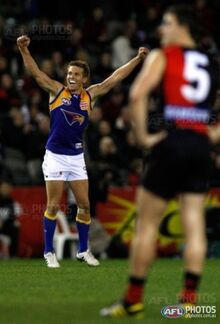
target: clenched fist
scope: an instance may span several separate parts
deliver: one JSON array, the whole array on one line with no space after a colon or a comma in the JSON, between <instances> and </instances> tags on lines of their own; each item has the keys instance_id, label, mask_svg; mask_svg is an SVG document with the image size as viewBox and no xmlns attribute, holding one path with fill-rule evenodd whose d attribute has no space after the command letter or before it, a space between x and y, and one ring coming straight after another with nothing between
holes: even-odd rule
<instances>
[{"instance_id":1,"label":"clenched fist","mask_svg":"<svg viewBox=\"0 0 220 324\"><path fill-rule=\"evenodd\" d=\"M26 35L23 35L17 38L17 44L19 48L24 48L29 46L30 42L30 38Z\"/></svg>"},{"instance_id":2,"label":"clenched fist","mask_svg":"<svg viewBox=\"0 0 220 324\"><path fill-rule=\"evenodd\" d=\"M138 56L137 54L138 58L139 58L143 60L143 58L144 60L149 53L151 51L149 49L144 47L140 47L138 50Z\"/></svg>"}]
</instances>

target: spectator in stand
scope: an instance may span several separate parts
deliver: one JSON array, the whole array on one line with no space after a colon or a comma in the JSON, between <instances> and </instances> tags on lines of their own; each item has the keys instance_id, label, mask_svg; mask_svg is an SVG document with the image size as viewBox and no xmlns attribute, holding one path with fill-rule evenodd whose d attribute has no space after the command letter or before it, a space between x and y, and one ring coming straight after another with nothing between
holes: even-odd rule
<instances>
[{"instance_id":1,"label":"spectator in stand","mask_svg":"<svg viewBox=\"0 0 220 324\"><path fill-rule=\"evenodd\" d=\"M10 183L6 181L2 181L1 183L0 181L0 236L2 235L8 237L9 247L9 252L10 256L14 257L17 256L18 241L19 235L19 224L16 218L16 205L14 200L11 195L12 191L12 187Z\"/></svg>"},{"instance_id":2,"label":"spectator in stand","mask_svg":"<svg viewBox=\"0 0 220 324\"><path fill-rule=\"evenodd\" d=\"M208 1L206 0L196 0L195 3L195 11L197 15L198 22L199 22L201 27L202 25L204 29L208 31L213 32L214 27L213 22L214 24L214 13L212 9L208 4Z\"/></svg>"},{"instance_id":3,"label":"spectator in stand","mask_svg":"<svg viewBox=\"0 0 220 324\"><path fill-rule=\"evenodd\" d=\"M2 127L2 140L4 147L8 147L21 151L24 155L26 151L25 130L25 124L23 116L19 108L17 107L12 107L9 113L9 117L5 122Z\"/></svg>"},{"instance_id":4,"label":"spectator in stand","mask_svg":"<svg viewBox=\"0 0 220 324\"><path fill-rule=\"evenodd\" d=\"M141 159L142 157L143 159L143 154L142 150L139 149L138 146L134 132L131 130L126 133L125 142L125 144L122 151L123 153L124 160L128 162L127 163L128 168L130 168L130 164L137 158Z\"/></svg>"},{"instance_id":5,"label":"spectator in stand","mask_svg":"<svg viewBox=\"0 0 220 324\"><path fill-rule=\"evenodd\" d=\"M43 72L51 77L53 77L54 79L55 75L55 66L53 64L52 60L48 59L44 59L42 62L40 67Z\"/></svg>"},{"instance_id":6,"label":"spectator in stand","mask_svg":"<svg viewBox=\"0 0 220 324\"><path fill-rule=\"evenodd\" d=\"M125 24L122 29L123 29L119 36L115 38L112 44L112 66L114 69L117 68L129 60L130 60L136 51L136 49L134 49L139 47L138 43L136 39L137 25L135 20L129 19Z\"/></svg>"},{"instance_id":7,"label":"spectator in stand","mask_svg":"<svg viewBox=\"0 0 220 324\"><path fill-rule=\"evenodd\" d=\"M48 136L50 128L50 122L49 117L41 114L36 117L35 124L29 124L26 128L26 149L27 167L33 184L43 184L43 175L41 166L43 157L45 152L45 146Z\"/></svg>"},{"instance_id":8,"label":"spectator in stand","mask_svg":"<svg viewBox=\"0 0 220 324\"><path fill-rule=\"evenodd\" d=\"M54 67L54 71L55 77L57 80L61 81L63 80L65 76L64 71L64 67L63 56L61 52L59 51L54 51L52 54L52 66Z\"/></svg>"},{"instance_id":9,"label":"spectator in stand","mask_svg":"<svg viewBox=\"0 0 220 324\"><path fill-rule=\"evenodd\" d=\"M158 27L160 20L160 9L158 9L158 5L154 4L149 6L147 5L139 17L139 31L138 33L144 43L149 44L150 47L157 47L159 46Z\"/></svg>"},{"instance_id":10,"label":"spectator in stand","mask_svg":"<svg viewBox=\"0 0 220 324\"><path fill-rule=\"evenodd\" d=\"M3 73L8 73L8 62L6 58L7 57L1 56L0 57L0 75L5 74Z\"/></svg>"},{"instance_id":11,"label":"spectator in stand","mask_svg":"<svg viewBox=\"0 0 220 324\"><path fill-rule=\"evenodd\" d=\"M100 139L99 146L99 154L97 163L98 167L104 171L105 173L109 175L109 179L112 185L122 185L124 182L124 176L125 164L123 159L114 141L111 137L107 136L105 136Z\"/></svg>"},{"instance_id":12,"label":"spectator in stand","mask_svg":"<svg viewBox=\"0 0 220 324\"><path fill-rule=\"evenodd\" d=\"M104 13L101 7L95 7L92 11L91 15L86 18L83 28L83 33L85 40L85 41L90 47L92 43L93 51L94 49L94 45L102 45L106 42L108 41L106 31L106 21L104 15Z\"/></svg>"},{"instance_id":13,"label":"spectator in stand","mask_svg":"<svg viewBox=\"0 0 220 324\"><path fill-rule=\"evenodd\" d=\"M128 173L127 185L135 186L139 185L139 181L141 174L143 170L143 164L142 160L144 156L143 151L139 149L137 143L136 138L133 131L131 130L130 130L126 133L124 145L122 148L122 155L126 163L125 163Z\"/></svg>"},{"instance_id":14,"label":"spectator in stand","mask_svg":"<svg viewBox=\"0 0 220 324\"><path fill-rule=\"evenodd\" d=\"M15 88L15 86L12 78L10 74L6 73L3 73L0 78L0 116L6 116L9 110L12 105L19 105L20 101L20 96Z\"/></svg>"},{"instance_id":15,"label":"spectator in stand","mask_svg":"<svg viewBox=\"0 0 220 324\"><path fill-rule=\"evenodd\" d=\"M125 107L122 107L120 114L116 120L115 124L115 128L118 130L123 130L121 131L126 132L131 128L130 121L130 114L127 106L123 106Z\"/></svg>"},{"instance_id":16,"label":"spectator in stand","mask_svg":"<svg viewBox=\"0 0 220 324\"><path fill-rule=\"evenodd\" d=\"M95 69L95 72L93 76L93 82L99 82L104 79L113 72L112 65L111 66L112 58L111 53L106 51L102 53L101 52L98 63Z\"/></svg>"},{"instance_id":17,"label":"spectator in stand","mask_svg":"<svg viewBox=\"0 0 220 324\"><path fill-rule=\"evenodd\" d=\"M93 110L90 117L90 123L89 123L85 133L85 143L88 155L89 160L97 160L98 152L99 151L97 143L98 143L100 135L99 132L99 125L101 121L102 117L102 111L101 107L97 106L93 108Z\"/></svg>"},{"instance_id":18,"label":"spectator in stand","mask_svg":"<svg viewBox=\"0 0 220 324\"><path fill-rule=\"evenodd\" d=\"M120 148L123 149L123 146L125 146L127 132L131 129L131 124L129 111L127 106L124 106L121 110L120 114L117 118L115 122L115 134L117 137L117 143Z\"/></svg>"},{"instance_id":19,"label":"spectator in stand","mask_svg":"<svg viewBox=\"0 0 220 324\"><path fill-rule=\"evenodd\" d=\"M82 30L80 28L72 26L72 31L71 36L69 42L67 42L65 49L66 54L68 59L71 60L74 55L75 57L75 53L76 53L83 48L84 48L84 43Z\"/></svg>"},{"instance_id":20,"label":"spectator in stand","mask_svg":"<svg viewBox=\"0 0 220 324\"><path fill-rule=\"evenodd\" d=\"M100 138L101 138L105 136L111 136L112 134L112 128L110 124L107 120L102 120L99 122L98 129L98 130Z\"/></svg>"},{"instance_id":21,"label":"spectator in stand","mask_svg":"<svg viewBox=\"0 0 220 324\"><path fill-rule=\"evenodd\" d=\"M157 30L160 19L160 13L157 7L153 5L149 6L146 6L144 12L140 15L139 22L139 26L141 30L146 31L147 31L147 37L148 37L153 34L156 28Z\"/></svg>"},{"instance_id":22,"label":"spectator in stand","mask_svg":"<svg viewBox=\"0 0 220 324\"><path fill-rule=\"evenodd\" d=\"M114 125L116 119L119 115L122 108L125 102L125 93L121 87L120 86L114 88L110 97L109 100L103 102L102 105L103 118L109 122L110 122L111 125Z\"/></svg>"}]
</instances>

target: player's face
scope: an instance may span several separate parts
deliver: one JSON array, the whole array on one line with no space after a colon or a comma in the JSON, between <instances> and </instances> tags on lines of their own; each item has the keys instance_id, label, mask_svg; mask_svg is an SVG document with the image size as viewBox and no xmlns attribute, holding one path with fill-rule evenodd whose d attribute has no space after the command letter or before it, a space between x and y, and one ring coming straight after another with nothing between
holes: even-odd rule
<instances>
[{"instance_id":1,"label":"player's face","mask_svg":"<svg viewBox=\"0 0 220 324\"><path fill-rule=\"evenodd\" d=\"M162 22L160 29L161 37L161 44L164 46L166 46L174 44L178 44L179 40L180 41L184 26L180 25L177 20L175 15L174 15L170 13L165 13L167 14L164 14Z\"/></svg>"},{"instance_id":2,"label":"player's face","mask_svg":"<svg viewBox=\"0 0 220 324\"><path fill-rule=\"evenodd\" d=\"M84 75L84 72L82 68L77 66L70 66L68 69L66 78L67 84L68 89L73 92L75 91L79 91L83 86L87 79Z\"/></svg>"}]
</instances>

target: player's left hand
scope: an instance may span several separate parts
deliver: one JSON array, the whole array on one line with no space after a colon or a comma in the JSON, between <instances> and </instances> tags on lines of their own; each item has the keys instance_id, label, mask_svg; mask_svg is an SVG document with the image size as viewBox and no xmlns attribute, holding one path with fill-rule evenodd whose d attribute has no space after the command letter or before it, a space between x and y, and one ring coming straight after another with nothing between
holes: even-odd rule
<instances>
[{"instance_id":1,"label":"player's left hand","mask_svg":"<svg viewBox=\"0 0 220 324\"><path fill-rule=\"evenodd\" d=\"M167 132L165 131L160 131L160 132L153 134L146 134L143 138L138 140L138 143L144 150L145 148L150 149L157 145L158 144L167 137Z\"/></svg>"},{"instance_id":2,"label":"player's left hand","mask_svg":"<svg viewBox=\"0 0 220 324\"><path fill-rule=\"evenodd\" d=\"M212 143L210 144L216 145L220 143L220 125L216 126L208 126L208 135L209 141Z\"/></svg>"},{"instance_id":3,"label":"player's left hand","mask_svg":"<svg viewBox=\"0 0 220 324\"><path fill-rule=\"evenodd\" d=\"M144 60L146 58L150 51L149 49L144 47L140 47L138 50L138 52L137 57L142 60Z\"/></svg>"}]
</instances>

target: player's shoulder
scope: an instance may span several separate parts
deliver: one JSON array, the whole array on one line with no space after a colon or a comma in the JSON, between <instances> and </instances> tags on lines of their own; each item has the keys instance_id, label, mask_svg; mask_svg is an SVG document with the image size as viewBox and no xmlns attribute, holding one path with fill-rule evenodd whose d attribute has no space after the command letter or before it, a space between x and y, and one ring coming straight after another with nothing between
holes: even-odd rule
<instances>
[{"instance_id":1,"label":"player's shoulder","mask_svg":"<svg viewBox=\"0 0 220 324\"><path fill-rule=\"evenodd\" d=\"M161 48L157 48L152 50L151 51L149 54L146 59L146 63L149 65L151 63L164 60L165 56L163 50Z\"/></svg>"},{"instance_id":2,"label":"player's shoulder","mask_svg":"<svg viewBox=\"0 0 220 324\"><path fill-rule=\"evenodd\" d=\"M152 50L151 50L147 57L147 58L150 57L155 57L163 55L163 49L161 48L156 48Z\"/></svg>"}]
</instances>

